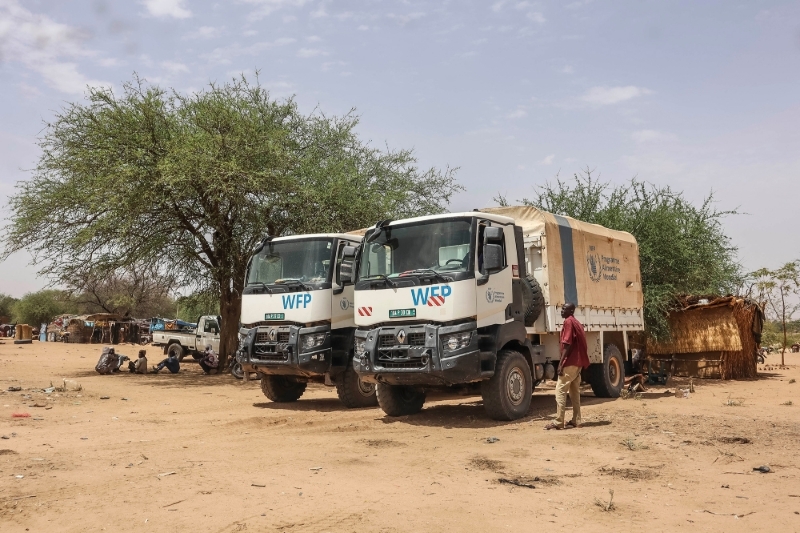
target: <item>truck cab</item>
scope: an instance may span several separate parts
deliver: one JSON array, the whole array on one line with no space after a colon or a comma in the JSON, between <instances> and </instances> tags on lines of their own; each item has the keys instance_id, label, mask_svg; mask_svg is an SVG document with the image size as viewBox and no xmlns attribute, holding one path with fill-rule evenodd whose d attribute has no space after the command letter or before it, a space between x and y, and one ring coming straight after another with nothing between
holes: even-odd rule
<instances>
[{"instance_id":1,"label":"truck cab","mask_svg":"<svg viewBox=\"0 0 800 533\"><path fill-rule=\"evenodd\" d=\"M356 333L354 367L363 381L376 384L379 406L392 417L420 411L428 389L480 391L489 416L499 420L511 420L527 415L534 387L544 379L553 379L560 356L559 335L563 321L558 311L566 302L577 305L575 316L584 324L592 363L587 376L597 396L618 396L624 380L623 354L628 350L627 332L643 329L638 247L631 235L525 207L511 207L380 222L368 230L356 258L358 262L354 291Z\"/></svg>"},{"instance_id":2,"label":"truck cab","mask_svg":"<svg viewBox=\"0 0 800 533\"><path fill-rule=\"evenodd\" d=\"M274 402L290 402L298 400L304 392L308 382L317 382L336 387L340 399L348 407L376 406L374 384L362 382L352 367L352 349L355 326L353 318L353 283L343 282L341 276L352 268L352 261L342 263L346 250L352 251L361 243L361 236L354 234L318 234L275 238L267 237L255 251L250 261L242 300L240 360L245 377L252 372L258 373L263 393Z\"/></svg>"}]
</instances>

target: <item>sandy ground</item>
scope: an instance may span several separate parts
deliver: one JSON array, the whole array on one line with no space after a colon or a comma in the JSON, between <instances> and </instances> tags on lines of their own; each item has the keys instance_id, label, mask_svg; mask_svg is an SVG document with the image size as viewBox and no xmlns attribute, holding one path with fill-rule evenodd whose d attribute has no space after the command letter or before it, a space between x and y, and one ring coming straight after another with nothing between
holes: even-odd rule
<instances>
[{"instance_id":1,"label":"sandy ground","mask_svg":"<svg viewBox=\"0 0 800 533\"><path fill-rule=\"evenodd\" d=\"M756 382L699 381L690 399L675 398L677 381L633 399L600 400L587 391L583 398L584 429L543 432L544 421L555 412L552 388L536 389L529 417L509 424L486 419L479 397L431 398L420 415L391 419L377 409L347 410L340 405L333 389L313 385L296 404L274 404L265 399L256 382L238 382L228 375L204 376L196 365L185 365L180 374L98 376L93 370L100 347L46 343L19 346L7 341L0 348L0 531L264 531L307 532L530 531L536 529L598 531L800 531L800 385L797 365L782 370L766 366ZM67 379L80 384L83 390L45 394L42 389ZM614 509L606 511L597 504L607 502L612 489ZM752 472L759 465L770 465L772 474ZM117 351L133 355L137 347L123 346ZM798 365L800 357L790 353L786 363ZM31 418L12 418L12 413L29 413Z\"/></svg>"}]
</instances>

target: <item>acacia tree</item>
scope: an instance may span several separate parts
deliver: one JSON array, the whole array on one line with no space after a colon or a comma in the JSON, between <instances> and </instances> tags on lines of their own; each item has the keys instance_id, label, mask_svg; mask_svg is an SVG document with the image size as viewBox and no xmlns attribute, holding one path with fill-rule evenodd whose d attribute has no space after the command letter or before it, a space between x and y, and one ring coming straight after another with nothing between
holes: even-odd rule
<instances>
[{"instance_id":1,"label":"acacia tree","mask_svg":"<svg viewBox=\"0 0 800 533\"><path fill-rule=\"evenodd\" d=\"M615 186L595 178L588 167L580 174L575 174L571 182L556 177L555 181L536 187L532 198L523 198L521 202L552 213L569 216L580 220L631 233L638 241L644 301L644 318L647 334L656 340L670 335L666 315L675 303L675 297L682 294L725 294L734 291L741 278L741 270L736 257L737 251L723 231L722 220L737 211L720 211L714 208L714 199L712 194L697 206L669 187L659 187L634 178L626 184ZM501 204L508 203L503 196L494 199Z\"/></svg>"},{"instance_id":2,"label":"acacia tree","mask_svg":"<svg viewBox=\"0 0 800 533\"><path fill-rule=\"evenodd\" d=\"M412 150L376 150L355 133L359 118L353 111L343 116L327 116L318 111L302 115L293 99L273 100L257 80L250 82L242 76L222 85L212 84L202 91L187 95L150 85L137 78L124 85L121 95L109 89L89 88L86 102L69 104L48 123L39 142L42 154L30 180L19 183L10 203L11 215L5 238L5 255L27 247L44 274L58 282L79 277L88 267L108 271L143 263L156 265L159 271L174 277L179 287L218 294L221 318L221 361L236 349L241 300L248 260L253 248L266 235L345 231L367 226L381 219L442 212L458 187L452 168L419 170Z\"/></svg>"},{"instance_id":3,"label":"acacia tree","mask_svg":"<svg viewBox=\"0 0 800 533\"><path fill-rule=\"evenodd\" d=\"M173 277L165 276L154 268L144 265L132 265L126 268L110 272L88 268L78 273L78 277L67 281L69 295L72 302L83 312L88 314L102 312L145 318L161 316L175 309L175 303L169 292L175 284Z\"/></svg>"},{"instance_id":4,"label":"acacia tree","mask_svg":"<svg viewBox=\"0 0 800 533\"><path fill-rule=\"evenodd\" d=\"M783 336L781 359L781 365L785 365L785 354L788 344L787 324L800 309L800 305L795 301L800 294L800 259L790 262L775 270L763 268L748 275L754 281L750 289L755 293L755 297L764 310L768 313L777 321L781 323Z\"/></svg>"}]
</instances>

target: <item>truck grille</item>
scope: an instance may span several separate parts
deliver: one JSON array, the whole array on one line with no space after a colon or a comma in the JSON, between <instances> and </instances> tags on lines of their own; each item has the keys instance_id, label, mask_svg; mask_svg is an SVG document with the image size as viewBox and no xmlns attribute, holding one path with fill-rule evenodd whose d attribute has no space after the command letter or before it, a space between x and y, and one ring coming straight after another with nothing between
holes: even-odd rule
<instances>
[{"instance_id":1,"label":"truck grille","mask_svg":"<svg viewBox=\"0 0 800 533\"><path fill-rule=\"evenodd\" d=\"M389 369L424 369L427 365L429 357L427 355L413 356L409 357L408 350L400 349L394 349L392 350L379 350L378 355L377 366Z\"/></svg>"},{"instance_id":2,"label":"truck grille","mask_svg":"<svg viewBox=\"0 0 800 533\"><path fill-rule=\"evenodd\" d=\"M290 335L289 332L283 332L279 331L276 336L276 341L270 341L269 335L269 331L259 331L256 335L256 343L261 344L273 342L282 343L288 343Z\"/></svg>"},{"instance_id":3,"label":"truck grille","mask_svg":"<svg viewBox=\"0 0 800 533\"><path fill-rule=\"evenodd\" d=\"M407 333L406 345L415 346L424 346L425 342L425 332ZM391 347L399 345L394 334L384 334L379 336L379 342L378 344L379 348Z\"/></svg>"},{"instance_id":4,"label":"truck grille","mask_svg":"<svg viewBox=\"0 0 800 533\"><path fill-rule=\"evenodd\" d=\"M283 346L281 351L276 350L276 344L257 344L254 348L254 353L252 359L253 361L268 362L282 362L288 360L288 352L285 345Z\"/></svg>"}]
</instances>

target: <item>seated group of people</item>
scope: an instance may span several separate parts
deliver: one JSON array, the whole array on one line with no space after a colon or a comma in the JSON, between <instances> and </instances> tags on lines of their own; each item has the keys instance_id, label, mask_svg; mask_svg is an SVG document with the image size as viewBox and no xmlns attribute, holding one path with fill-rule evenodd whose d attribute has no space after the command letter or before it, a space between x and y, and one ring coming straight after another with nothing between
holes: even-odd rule
<instances>
[{"instance_id":1,"label":"seated group of people","mask_svg":"<svg viewBox=\"0 0 800 533\"><path fill-rule=\"evenodd\" d=\"M128 364L128 369L130 373L144 374L148 373L147 364L146 350L139 350L137 359L135 361L131 360L126 356L116 354L114 348L110 347L105 347L96 368L97 371L102 374L108 374L122 370L122 366L127 360ZM218 356L211 345L206 345L203 358L199 362L200 367L202 368L205 374L216 374L218 369L219 361ZM169 356L156 365L151 368L150 373L157 373L166 367L169 372L174 374L180 372L180 362L178 358L171 354Z\"/></svg>"}]
</instances>

